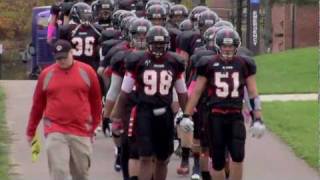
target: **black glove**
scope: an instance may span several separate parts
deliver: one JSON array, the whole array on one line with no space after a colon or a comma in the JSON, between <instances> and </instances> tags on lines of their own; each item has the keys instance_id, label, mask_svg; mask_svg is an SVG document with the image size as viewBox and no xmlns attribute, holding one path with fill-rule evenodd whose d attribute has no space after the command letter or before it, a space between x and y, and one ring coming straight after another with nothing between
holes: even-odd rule
<instances>
[{"instance_id":1,"label":"black glove","mask_svg":"<svg viewBox=\"0 0 320 180\"><path fill-rule=\"evenodd\" d=\"M110 129L110 125L111 121L110 118L104 118L102 124L102 130L104 134L104 135L109 136L110 131L111 133Z\"/></svg>"}]
</instances>

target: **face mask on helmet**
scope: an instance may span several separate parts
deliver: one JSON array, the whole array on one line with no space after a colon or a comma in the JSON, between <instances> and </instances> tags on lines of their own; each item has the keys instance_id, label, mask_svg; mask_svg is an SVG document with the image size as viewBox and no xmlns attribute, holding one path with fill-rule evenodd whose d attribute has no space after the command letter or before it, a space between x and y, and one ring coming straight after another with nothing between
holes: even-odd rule
<instances>
[{"instance_id":1,"label":"face mask on helmet","mask_svg":"<svg viewBox=\"0 0 320 180\"><path fill-rule=\"evenodd\" d=\"M215 50L216 48L215 40L215 36L216 32L220 29L215 27L211 27L209 28L205 31L203 36L205 43L206 49L211 50Z\"/></svg>"},{"instance_id":2,"label":"face mask on helmet","mask_svg":"<svg viewBox=\"0 0 320 180\"><path fill-rule=\"evenodd\" d=\"M148 45L150 46L148 47L150 52L157 58L159 58L164 55L167 51L169 47L169 45L167 43L163 42L154 42Z\"/></svg>"},{"instance_id":3,"label":"face mask on helmet","mask_svg":"<svg viewBox=\"0 0 320 180\"><path fill-rule=\"evenodd\" d=\"M151 21L152 25L154 25L157 26L155 25L160 26L164 26L166 21L164 21L166 20L160 17L162 16L158 17L157 17L149 19Z\"/></svg>"},{"instance_id":4,"label":"face mask on helmet","mask_svg":"<svg viewBox=\"0 0 320 180\"><path fill-rule=\"evenodd\" d=\"M170 20L170 21L176 25L177 26L179 26L181 22L185 19L185 16L181 15L175 15L171 17Z\"/></svg>"},{"instance_id":5,"label":"face mask on helmet","mask_svg":"<svg viewBox=\"0 0 320 180\"><path fill-rule=\"evenodd\" d=\"M80 12L79 18L80 16L80 23L86 25L90 24L91 23L93 19L92 12L91 10L84 10L81 14Z\"/></svg>"},{"instance_id":6,"label":"face mask on helmet","mask_svg":"<svg viewBox=\"0 0 320 180\"><path fill-rule=\"evenodd\" d=\"M213 26L215 22L213 21L215 20L207 19L202 22L199 22L198 25L198 27L201 33L202 32L203 33L204 32L209 28Z\"/></svg>"},{"instance_id":7,"label":"face mask on helmet","mask_svg":"<svg viewBox=\"0 0 320 180\"><path fill-rule=\"evenodd\" d=\"M101 9L101 11L99 13L99 19L104 21L108 21L111 20L112 11L110 10L105 9Z\"/></svg>"},{"instance_id":8,"label":"face mask on helmet","mask_svg":"<svg viewBox=\"0 0 320 180\"><path fill-rule=\"evenodd\" d=\"M133 46L137 49L142 50L146 49L147 45L146 36L146 32L138 32L136 33L135 33L131 35L131 39ZM147 27L142 27L145 28Z\"/></svg>"},{"instance_id":9,"label":"face mask on helmet","mask_svg":"<svg viewBox=\"0 0 320 180\"><path fill-rule=\"evenodd\" d=\"M162 56L166 53L169 48L170 41L170 37L168 32L164 27L160 26L152 26L148 31L146 36L148 45L148 49L151 54L152 54L157 58L161 57Z\"/></svg>"},{"instance_id":10,"label":"face mask on helmet","mask_svg":"<svg viewBox=\"0 0 320 180\"><path fill-rule=\"evenodd\" d=\"M221 55L223 58L228 60L233 58L233 57L236 53L236 48L231 44L226 44L224 45L223 45L220 47Z\"/></svg>"},{"instance_id":11,"label":"face mask on helmet","mask_svg":"<svg viewBox=\"0 0 320 180\"><path fill-rule=\"evenodd\" d=\"M219 50L219 54L223 57L222 58L229 60L227 59L232 59L233 57L236 53L238 47L240 46L241 42L240 38L237 32L234 30L230 28L224 28L217 31L215 39L216 46Z\"/></svg>"}]
</instances>

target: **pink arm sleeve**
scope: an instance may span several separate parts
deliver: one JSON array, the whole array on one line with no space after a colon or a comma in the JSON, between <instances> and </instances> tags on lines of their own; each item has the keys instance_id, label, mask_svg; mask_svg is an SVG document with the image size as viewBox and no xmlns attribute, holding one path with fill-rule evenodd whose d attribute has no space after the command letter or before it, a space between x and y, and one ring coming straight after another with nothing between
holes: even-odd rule
<instances>
[{"instance_id":1,"label":"pink arm sleeve","mask_svg":"<svg viewBox=\"0 0 320 180\"><path fill-rule=\"evenodd\" d=\"M195 88L196 84L196 81L195 80L191 81L191 82L188 88L188 96L190 97Z\"/></svg>"},{"instance_id":2,"label":"pink arm sleeve","mask_svg":"<svg viewBox=\"0 0 320 180\"><path fill-rule=\"evenodd\" d=\"M55 31L56 31L56 26L52 24L49 24L48 27L47 35L47 39L52 39L53 36Z\"/></svg>"}]
</instances>

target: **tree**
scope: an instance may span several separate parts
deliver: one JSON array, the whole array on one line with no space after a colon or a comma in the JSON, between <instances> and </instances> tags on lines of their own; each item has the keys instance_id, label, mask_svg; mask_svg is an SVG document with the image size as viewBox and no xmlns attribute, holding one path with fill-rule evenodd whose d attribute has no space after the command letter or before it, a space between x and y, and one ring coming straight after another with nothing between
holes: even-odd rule
<instances>
[{"instance_id":1,"label":"tree","mask_svg":"<svg viewBox=\"0 0 320 180\"><path fill-rule=\"evenodd\" d=\"M28 35L30 34L31 28L31 20L32 22L31 16L33 7L46 5L50 5L45 3L46 2L51 4L54 0L29 0L26 4L26 0L13 0L15 1L7 0L3 0L1 1L0 2L0 8L4 10L0 12L0 29L1 39L6 39L11 38L9 39L24 38L29 37Z\"/></svg>"}]
</instances>

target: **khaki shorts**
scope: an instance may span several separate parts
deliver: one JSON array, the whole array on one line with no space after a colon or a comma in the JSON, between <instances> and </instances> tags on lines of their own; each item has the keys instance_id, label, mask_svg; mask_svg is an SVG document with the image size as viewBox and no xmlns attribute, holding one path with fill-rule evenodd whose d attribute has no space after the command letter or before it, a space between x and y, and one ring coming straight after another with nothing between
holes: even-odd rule
<instances>
[{"instance_id":1,"label":"khaki shorts","mask_svg":"<svg viewBox=\"0 0 320 180\"><path fill-rule=\"evenodd\" d=\"M49 133L46 139L46 150L48 158L48 163L51 180L67 180L70 176L74 179L79 180L88 180L90 164L90 157L92 153L92 145L89 137L84 137L67 134L59 133Z\"/></svg>"}]
</instances>

